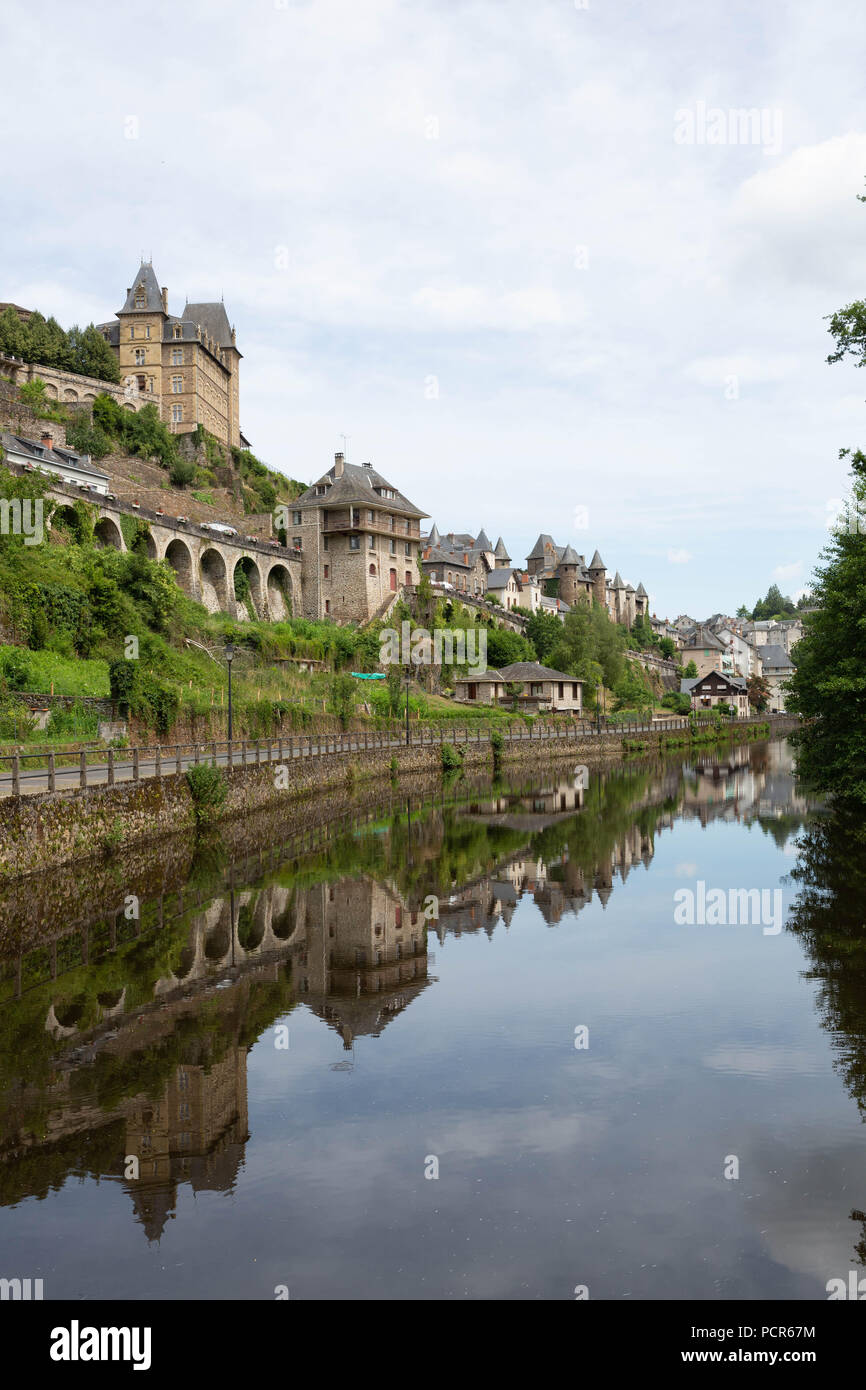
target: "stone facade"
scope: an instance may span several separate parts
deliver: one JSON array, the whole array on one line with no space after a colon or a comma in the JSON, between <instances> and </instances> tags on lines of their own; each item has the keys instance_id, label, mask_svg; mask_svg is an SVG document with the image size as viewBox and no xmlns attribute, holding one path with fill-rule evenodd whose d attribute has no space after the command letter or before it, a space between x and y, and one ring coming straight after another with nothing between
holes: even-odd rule
<instances>
[{"instance_id":1,"label":"stone facade","mask_svg":"<svg viewBox=\"0 0 866 1390\"><path fill-rule=\"evenodd\" d=\"M187 303L179 317L169 314L167 288L160 287L150 262L142 262L115 322L100 324L100 329L116 353L122 378L132 380L158 407L162 421L175 433L193 432L200 423L225 446L240 447L239 410L239 352L234 328L230 325L223 302Z\"/></svg>"},{"instance_id":2,"label":"stone facade","mask_svg":"<svg viewBox=\"0 0 866 1390\"><path fill-rule=\"evenodd\" d=\"M366 622L385 609L406 586L416 586L419 578L420 520L425 515L368 464L348 465L342 453L335 454L335 464L289 507L289 546L300 546L302 557L302 613L307 618Z\"/></svg>"}]
</instances>

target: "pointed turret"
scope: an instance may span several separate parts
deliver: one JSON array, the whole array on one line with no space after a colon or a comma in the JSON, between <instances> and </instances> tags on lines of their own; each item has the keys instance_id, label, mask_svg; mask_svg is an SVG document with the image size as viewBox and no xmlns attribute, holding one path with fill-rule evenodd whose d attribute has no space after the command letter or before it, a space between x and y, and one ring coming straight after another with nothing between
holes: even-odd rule
<instances>
[{"instance_id":1,"label":"pointed turret","mask_svg":"<svg viewBox=\"0 0 866 1390\"><path fill-rule=\"evenodd\" d=\"M642 582L640 582L636 591L637 596L643 598L648 598L648 595Z\"/></svg>"},{"instance_id":2,"label":"pointed turret","mask_svg":"<svg viewBox=\"0 0 866 1390\"><path fill-rule=\"evenodd\" d=\"M558 562L562 565L580 565L580 557L571 545L567 544Z\"/></svg>"},{"instance_id":3,"label":"pointed turret","mask_svg":"<svg viewBox=\"0 0 866 1390\"><path fill-rule=\"evenodd\" d=\"M484 528L482 528L477 537L475 543L475 548L482 551L488 552L492 552L493 548L491 543L486 535Z\"/></svg>"},{"instance_id":4,"label":"pointed turret","mask_svg":"<svg viewBox=\"0 0 866 1390\"><path fill-rule=\"evenodd\" d=\"M603 561L600 556L598 549L596 549L589 567L590 571L597 570L603 570L606 568Z\"/></svg>"},{"instance_id":5,"label":"pointed turret","mask_svg":"<svg viewBox=\"0 0 866 1390\"><path fill-rule=\"evenodd\" d=\"M494 549L494 553L497 559L507 561L510 563L510 557L504 544L503 538L500 536L497 541L496 545Z\"/></svg>"},{"instance_id":6,"label":"pointed turret","mask_svg":"<svg viewBox=\"0 0 866 1390\"><path fill-rule=\"evenodd\" d=\"M428 545L433 546L439 546L441 541L440 533L434 521L432 525L427 541Z\"/></svg>"},{"instance_id":7,"label":"pointed turret","mask_svg":"<svg viewBox=\"0 0 866 1390\"><path fill-rule=\"evenodd\" d=\"M124 306L118 313L122 314L136 312L165 312L164 298L151 263L142 262L132 285L128 290Z\"/></svg>"},{"instance_id":8,"label":"pointed turret","mask_svg":"<svg viewBox=\"0 0 866 1390\"><path fill-rule=\"evenodd\" d=\"M621 590L625 588L624 584L619 571L617 571L613 582L612 588Z\"/></svg>"}]
</instances>

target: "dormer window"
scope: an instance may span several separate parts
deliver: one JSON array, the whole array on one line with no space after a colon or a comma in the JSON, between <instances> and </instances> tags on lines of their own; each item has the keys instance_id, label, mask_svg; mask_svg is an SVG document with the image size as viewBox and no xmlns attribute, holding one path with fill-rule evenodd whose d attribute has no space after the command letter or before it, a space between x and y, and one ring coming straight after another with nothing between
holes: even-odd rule
<instances>
[{"instance_id":1,"label":"dormer window","mask_svg":"<svg viewBox=\"0 0 866 1390\"><path fill-rule=\"evenodd\" d=\"M316 486L315 493L316 496L323 496L327 493L328 489L328 484L320 484Z\"/></svg>"},{"instance_id":2,"label":"dormer window","mask_svg":"<svg viewBox=\"0 0 866 1390\"><path fill-rule=\"evenodd\" d=\"M134 307L138 309L142 309L146 307L146 293L143 283L137 286L136 289L134 303Z\"/></svg>"},{"instance_id":3,"label":"dormer window","mask_svg":"<svg viewBox=\"0 0 866 1390\"><path fill-rule=\"evenodd\" d=\"M182 338L183 333L181 324L174 327L174 338L178 339Z\"/></svg>"}]
</instances>

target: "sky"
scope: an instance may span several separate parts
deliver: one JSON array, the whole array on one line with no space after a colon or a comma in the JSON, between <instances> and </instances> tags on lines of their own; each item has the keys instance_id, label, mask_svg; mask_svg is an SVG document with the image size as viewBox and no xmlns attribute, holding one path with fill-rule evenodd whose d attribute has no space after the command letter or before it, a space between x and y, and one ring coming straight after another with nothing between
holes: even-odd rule
<instances>
[{"instance_id":1,"label":"sky","mask_svg":"<svg viewBox=\"0 0 866 1390\"><path fill-rule=\"evenodd\" d=\"M351 462L369 461L447 531L485 531L521 564L541 531L645 585L658 616L703 616L753 603L774 582L793 596L805 590L848 478L838 450L864 444L866 381L849 362L828 366L827 315L861 295L866 216L866 90L862 78L866 9L859 0L639 4L631 0L154 0L147 7L5 0L0 17L4 97L0 297L71 322L106 321L119 309L142 256L151 260L174 314L190 301L224 298L241 352L241 427L259 458L304 482L320 476L342 448Z\"/></svg>"}]
</instances>

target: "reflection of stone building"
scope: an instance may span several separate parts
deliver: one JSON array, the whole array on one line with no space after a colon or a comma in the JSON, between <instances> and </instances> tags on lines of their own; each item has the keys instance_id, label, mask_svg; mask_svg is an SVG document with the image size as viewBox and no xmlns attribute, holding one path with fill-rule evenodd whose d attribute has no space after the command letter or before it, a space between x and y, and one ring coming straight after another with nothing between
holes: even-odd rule
<instances>
[{"instance_id":1,"label":"reflection of stone building","mask_svg":"<svg viewBox=\"0 0 866 1390\"><path fill-rule=\"evenodd\" d=\"M171 1078L160 1101L136 1100L128 1113L126 1127L126 1154L139 1157L139 1178L126 1184L137 1217L150 1240L159 1239L166 1220L173 1213L178 1183L188 1182L194 1192L206 1190L228 1190L233 1186L243 1159L244 1145L247 1138L246 1049L234 1047L227 1056L209 1068L183 1063Z\"/></svg>"},{"instance_id":2,"label":"reflection of stone building","mask_svg":"<svg viewBox=\"0 0 866 1390\"><path fill-rule=\"evenodd\" d=\"M420 912L408 910L400 896L391 888L366 877L319 885L304 892L299 924L305 944L302 989L304 1001L341 1035L345 1048L350 1048L356 1036L377 1034L420 993L427 981L426 921Z\"/></svg>"}]
</instances>

